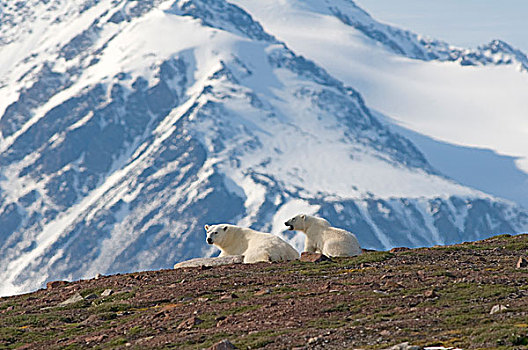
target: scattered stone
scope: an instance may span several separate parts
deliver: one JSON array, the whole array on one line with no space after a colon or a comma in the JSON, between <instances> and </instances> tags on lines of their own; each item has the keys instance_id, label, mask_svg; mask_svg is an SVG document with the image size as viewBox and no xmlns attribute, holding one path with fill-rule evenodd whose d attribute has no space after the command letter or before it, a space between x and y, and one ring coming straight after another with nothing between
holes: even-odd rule
<instances>
[{"instance_id":1,"label":"scattered stone","mask_svg":"<svg viewBox=\"0 0 528 350\"><path fill-rule=\"evenodd\" d=\"M490 311L490 314L493 314L498 313L504 311L508 309L508 307L504 305L500 305L498 304L493 306Z\"/></svg>"},{"instance_id":2,"label":"scattered stone","mask_svg":"<svg viewBox=\"0 0 528 350\"><path fill-rule=\"evenodd\" d=\"M0 311L0 313L4 314L5 313L13 310L14 308L14 306L11 306L7 307L7 308Z\"/></svg>"},{"instance_id":3,"label":"scattered stone","mask_svg":"<svg viewBox=\"0 0 528 350\"><path fill-rule=\"evenodd\" d=\"M75 293L75 294L66 300L60 303L59 306L65 306L76 303L76 302L83 301L84 299L79 293Z\"/></svg>"},{"instance_id":4,"label":"scattered stone","mask_svg":"<svg viewBox=\"0 0 528 350\"><path fill-rule=\"evenodd\" d=\"M93 326L95 321L96 322L99 318L100 317L94 314L93 314L89 316L86 319L79 323L82 325L88 325Z\"/></svg>"},{"instance_id":5,"label":"scattered stone","mask_svg":"<svg viewBox=\"0 0 528 350\"><path fill-rule=\"evenodd\" d=\"M137 273L139 274L132 274L130 277L136 280L141 281L142 281L148 278L149 277L144 275Z\"/></svg>"},{"instance_id":6,"label":"scattered stone","mask_svg":"<svg viewBox=\"0 0 528 350\"><path fill-rule=\"evenodd\" d=\"M178 330L189 330L193 328L195 326L200 324L204 322L204 321L199 318L195 316L193 316L181 322L177 327Z\"/></svg>"},{"instance_id":7,"label":"scattered stone","mask_svg":"<svg viewBox=\"0 0 528 350\"><path fill-rule=\"evenodd\" d=\"M427 298L434 298L438 296L436 292L434 291L436 290L430 289L432 290L427 290L424 292L424 296Z\"/></svg>"},{"instance_id":8,"label":"scattered stone","mask_svg":"<svg viewBox=\"0 0 528 350\"><path fill-rule=\"evenodd\" d=\"M271 289L267 288L268 289L262 289L254 293L255 296L260 296L264 295L271 294Z\"/></svg>"},{"instance_id":9,"label":"scattered stone","mask_svg":"<svg viewBox=\"0 0 528 350\"><path fill-rule=\"evenodd\" d=\"M524 268L528 267L528 260L524 257L520 257L517 262L516 267L519 268Z\"/></svg>"},{"instance_id":10,"label":"scattered stone","mask_svg":"<svg viewBox=\"0 0 528 350\"><path fill-rule=\"evenodd\" d=\"M137 340L136 343L139 344L146 342L154 338L154 336L147 336L149 337L145 337Z\"/></svg>"},{"instance_id":11,"label":"scattered stone","mask_svg":"<svg viewBox=\"0 0 528 350\"><path fill-rule=\"evenodd\" d=\"M423 348L424 347L418 346L413 346L408 344L410 343L406 342L404 343L398 344L384 350L422 350Z\"/></svg>"},{"instance_id":12,"label":"scattered stone","mask_svg":"<svg viewBox=\"0 0 528 350\"><path fill-rule=\"evenodd\" d=\"M234 293L230 293L232 294L226 294L221 297L220 296L220 300L224 300L235 299L240 298Z\"/></svg>"},{"instance_id":13,"label":"scattered stone","mask_svg":"<svg viewBox=\"0 0 528 350\"><path fill-rule=\"evenodd\" d=\"M309 344L314 344L318 342L318 341L322 339L322 336L318 336L316 337L312 337L308 339L308 344L311 345Z\"/></svg>"},{"instance_id":14,"label":"scattered stone","mask_svg":"<svg viewBox=\"0 0 528 350\"><path fill-rule=\"evenodd\" d=\"M217 327L221 327L228 324L232 322L232 317L220 316L219 315L218 320L216 326Z\"/></svg>"},{"instance_id":15,"label":"scattered stone","mask_svg":"<svg viewBox=\"0 0 528 350\"><path fill-rule=\"evenodd\" d=\"M118 317L119 316L130 315L133 313L131 312L126 310L124 311L119 311L116 313Z\"/></svg>"},{"instance_id":16,"label":"scattered stone","mask_svg":"<svg viewBox=\"0 0 528 350\"><path fill-rule=\"evenodd\" d=\"M101 278L102 276L102 274L98 273L97 273L94 278L97 280Z\"/></svg>"},{"instance_id":17,"label":"scattered stone","mask_svg":"<svg viewBox=\"0 0 528 350\"><path fill-rule=\"evenodd\" d=\"M93 336L91 337L85 338L85 342L87 343L100 342L104 340L107 336L106 334L102 334L102 335Z\"/></svg>"},{"instance_id":18,"label":"scattered stone","mask_svg":"<svg viewBox=\"0 0 528 350\"><path fill-rule=\"evenodd\" d=\"M101 293L101 297L105 297L109 296L113 294L113 290L111 289L106 289Z\"/></svg>"},{"instance_id":19,"label":"scattered stone","mask_svg":"<svg viewBox=\"0 0 528 350\"><path fill-rule=\"evenodd\" d=\"M377 250L372 249L368 249L362 248L362 253L376 252Z\"/></svg>"},{"instance_id":20,"label":"scattered stone","mask_svg":"<svg viewBox=\"0 0 528 350\"><path fill-rule=\"evenodd\" d=\"M449 271L445 271L441 274L444 276L451 278L456 278L456 275L453 273Z\"/></svg>"},{"instance_id":21,"label":"scattered stone","mask_svg":"<svg viewBox=\"0 0 528 350\"><path fill-rule=\"evenodd\" d=\"M387 337L393 334L391 331L387 330L382 330L380 333L381 336L386 337Z\"/></svg>"},{"instance_id":22,"label":"scattered stone","mask_svg":"<svg viewBox=\"0 0 528 350\"><path fill-rule=\"evenodd\" d=\"M25 344L21 346L16 348L18 350L31 350L33 348L33 344Z\"/></svg>"},{"instance_id":23,"label":"scattered stone","mask_svg":"<svg viewBox=\"0 0 528 350\"><path fill-rule=\"evenodd\" d=\"M178 263L174 265L174 269L182 268L195 267L209 267L234 264L239 264L243 263L244 259L244 255L232 255L234 256L229 256L209 258L198 258L185 261Z\"/></svg>"},{"instance_id":24,"label":"scattered stone","mask_svg":"<svg viewBox=\"0 0 528 350\"><path fill-rule=\"evenodd\" d=\"M86 300L93 300L98 298L98 296L94 293L92 293L83 298Z\"/></svg>"},{"instance_id":25,"label":"scattered stone","mask_svg":"<svg viewBox=\"0 0 528 350\"><path fill-rule=\"evenodd\" d=\"M223 340L213 345L212 346L207 349L209 350L227 350L238 349L237 347L228 340L226 339Z\"/></svg>"},{"instance_id":26,"label":"scattered stone","mask_svg":"<svg viewBox=\"0 0 528 350\"><path fill-rule=\"evenodd\" d=\"M377 294L385 295L389 295L389 293L385 291L374 289L373 292Z\"/></svg>"},{"instance_id":27,"label":"scattered stone","mask_svg":"<svg viewBox=\"0 0 528 350\"><path fill-rule=\"evenodd\" d=\"M49 281L51 282L47 282L46 287L47 289L52 290L50 289L55 289L57 288L65 285L69 283L66 281Z\"/></svg>"},{"instance_id":28,"label":"scattered stone","mask_svg":"<svg viewBox=\"0 0 528 350\"><path fill-rule=\"evenodd\" d=\"M308 252L304 252L301 254L300 261L303 262L310 262L315 263L325 261L332 261L330 258L320 253Z\"/></svg>"},{"instance_id":29,"label":"scattered stone","mask_svg":"<svg viewBox=\"0 0 528 350\"><path fill-rule=\"evenodd\" d=\"M403 285L399 282L391 281L387 281L384 285L385 288L394 289L403 288Z\"/></svg>"},{"instance_id":30,"label":"scattered stone","mask_svg":"<svg viewBox=\"0 0 528 350\"><path fill-rule=\"evenodd\" d=\"M165 310L161 311L160 311L154 314L152 317L154 319L162 317L167 317L167 313L166 315ZM179 325L178 328L179 330Z\"/></svg>"},{"instance_id":31,"label":"scattered stone","mask_svg":"<svg viewBox=\"0 0 528 350\"><path fill-rule=\"evenodd\" d=\"M395 247L390 250L390 253L394 253L406 251L407 251L411 249L407 247Z\"/></svg>"},{"instance_id":32,"label":"scattered stone","mask_svg":"<svg viewBox=\"0 0 528 350\"><path fill-rule=\"evenodd\" d=\"M123 289L122 288L120 292L124 293L131 292L134 290L133 286L130 286L129 285L125 286Z\"/></svg>"}]
</instances>

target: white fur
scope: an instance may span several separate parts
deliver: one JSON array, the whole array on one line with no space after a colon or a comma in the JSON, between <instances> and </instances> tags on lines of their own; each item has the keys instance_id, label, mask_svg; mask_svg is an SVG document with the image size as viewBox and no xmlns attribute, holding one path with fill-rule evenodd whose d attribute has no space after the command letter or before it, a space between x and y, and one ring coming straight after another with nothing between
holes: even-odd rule
<instances>
[{"instance_id":1,"label":"white fur","mask_svg":"<svg viewBox=\"0 0 528 350\"><path fill-rule=\"evenodd\" d=\"M345 230L333 227L331 227L328 221L324 219L304 214L300 214L285 222L285 225L291 229L301 231L306 234L305 246L304 251L309 252L317 252L332 257L339 257L360 255L362 251L358 241L355 235Z\"/></svg>"},{"instance_id":2,"label":"white fur","mask_svg":"<svg viewBox=\"0 0 528 350\"><path fill-rule=\"evenodd\" d=\"M244 255L244 263L265 262L272 262L294 260L299 258L299 254L296 249L279 237L268 233L263 233L247 228L226 224L220 224L216 225L205 225L208 243L213 244L221 250L220 256L237 255Z\"/></svg>"}]
</instances>

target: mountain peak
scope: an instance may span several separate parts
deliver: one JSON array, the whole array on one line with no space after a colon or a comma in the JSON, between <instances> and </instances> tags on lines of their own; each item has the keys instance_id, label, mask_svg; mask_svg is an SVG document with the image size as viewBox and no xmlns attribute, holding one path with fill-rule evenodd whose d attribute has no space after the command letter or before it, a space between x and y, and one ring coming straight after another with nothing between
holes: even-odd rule
<instances>
[{"instance_id":1,"label":"mountain peak","mask_svg":"<svg viewBox=\"0 0 528 350\"><path fill-rule=\"evenodd\" d=\"M239 7L224 0L215 0L211 1L197 0L181 0L175 1L168 11L177 15L188 16L200 20L204 25L215 28L238 34L253 40L266 41L270 42L275 41L274 37L266 33L260 24L253 20L252 16Z\"/></svg>"}]
</instances>

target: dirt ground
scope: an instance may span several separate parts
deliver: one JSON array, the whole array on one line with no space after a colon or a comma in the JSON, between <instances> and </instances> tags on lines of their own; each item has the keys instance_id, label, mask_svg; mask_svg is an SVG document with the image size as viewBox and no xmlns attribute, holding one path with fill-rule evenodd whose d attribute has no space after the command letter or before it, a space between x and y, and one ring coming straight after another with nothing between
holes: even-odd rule
<instances>
[{"instance_id":1,"label":"dirt ground","mask_svg":"<svg viewBox=\"0 0 528 350\"><path fill-rule=\"evenodd\" d=\"M528 348L528 268L516 268L519 257L527 256L528 235L500 236L483 241L452 246L416 249L397 249L390 252L368 252L358 257L334 259L330 262L310 263L306 262L243 264L203 268L153 271L101 277L97 279L68 282L54 282L46 289L28 294L0 299L0 349L80 349L85 348L108 349L199 349L206 348L223 339L228 339L240 349L382 349L404 342L420 346L432 345L455 346L462 348L513 349ZM498 312L490 313L494 306Z\"/></svg>"}]
</instances>

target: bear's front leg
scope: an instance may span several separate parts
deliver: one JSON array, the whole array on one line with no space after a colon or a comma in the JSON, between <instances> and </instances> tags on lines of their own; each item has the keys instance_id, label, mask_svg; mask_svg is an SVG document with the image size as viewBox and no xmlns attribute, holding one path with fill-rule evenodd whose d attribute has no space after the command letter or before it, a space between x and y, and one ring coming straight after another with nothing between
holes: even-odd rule
<instances>
[{"instance_id":1,"label":"bear's front leg","mask_svg":"<svg viewBox=\"0 0 528 350\"><path fill-rule=\"evenodd\" d=\"M305 241L305 245L304 250L306 252L315 252L317 251L317 247L316 246L312 241L307 238Z\"/></svg>"}]
</instances>

